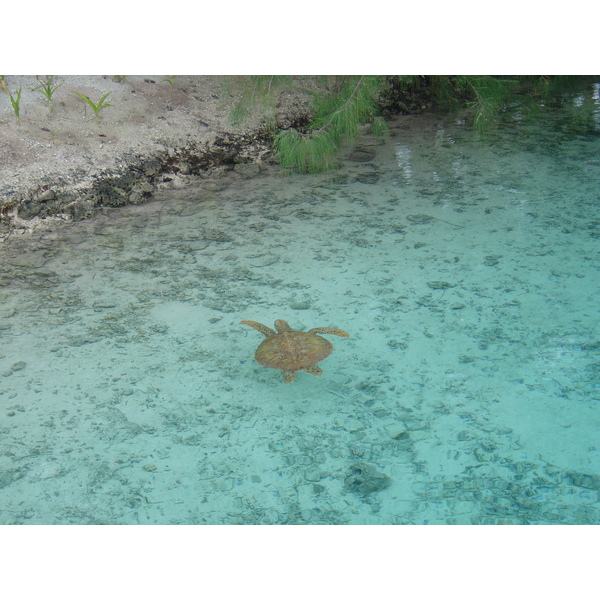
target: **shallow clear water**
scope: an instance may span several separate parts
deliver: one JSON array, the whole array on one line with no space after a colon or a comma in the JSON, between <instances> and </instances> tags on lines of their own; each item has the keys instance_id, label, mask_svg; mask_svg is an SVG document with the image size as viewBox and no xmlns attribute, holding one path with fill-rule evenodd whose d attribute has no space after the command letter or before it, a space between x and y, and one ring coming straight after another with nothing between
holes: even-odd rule
<instances>
[{"instance_id":1,"label":"shallow clear water","mask_svg":"<svg viewBox=\"0 0 600 600\"><path fill-rule=\"evenodd\" d=\"M39 524L367 524L600 523L600 334L598 330L600 137L598 129L570 133L568 112L556 110L534 127L516 119L481 140L468 127L433 117L404 117L392 123L390 140L380 146L366 139L339 171L316 176L263 177L209 192L206 186L171 193L170 200L112 210L93 219L26 236L10 236L0 248L2 267L0 294L0 522ZM295 382L285 385L279 371L258 366L252 355L264 336L240 323L245 318L272 326L275 319L286 319L294 330L333 325L351 333L350 339L328 336L336 348L322 364L322 378L300 372Z\"/></svg>"}]
</instances>

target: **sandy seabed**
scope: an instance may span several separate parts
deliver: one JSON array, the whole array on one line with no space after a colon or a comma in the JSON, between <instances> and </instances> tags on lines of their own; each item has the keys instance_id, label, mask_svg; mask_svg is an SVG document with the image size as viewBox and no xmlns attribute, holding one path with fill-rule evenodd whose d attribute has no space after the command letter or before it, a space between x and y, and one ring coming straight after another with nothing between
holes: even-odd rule
<instances>
[{"instance_id":1,"label":"sandy seabed","mask_svg":"<svg viewBox=\"0 0 600 600\"><path fill-rule=\"evenodd\" d=\"M212 192L199 187L173 191L147 204L110 210L92 219L6 239L0 249L3 272L0 290L0 524L580 524L600 522L600 362L598 242L600 163L600 136L561 133L559 113L536 128L512 124L479 141L467 127L432 117L405 117L391 124L391 136L385 144L363 144L337 171L315 176L285 176L275 173ZM295 330L329 325L349 331L350 339L331 337L335 351L322 363L323 377L302 373L286 386L278 371L259 366L252 357L263 336L239 323L246 318L272 326L275 319L286 319Z\"/></svg>"}]
</instances>

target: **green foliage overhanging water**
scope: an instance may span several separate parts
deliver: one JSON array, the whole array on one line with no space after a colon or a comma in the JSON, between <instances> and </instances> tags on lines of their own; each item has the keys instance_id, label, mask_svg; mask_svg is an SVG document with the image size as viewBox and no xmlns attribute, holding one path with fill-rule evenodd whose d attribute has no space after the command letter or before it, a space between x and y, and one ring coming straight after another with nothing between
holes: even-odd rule
<instances>
[{"instance_id":1,"label":"green foliage overhanging water","mask_svg":"<svg viewBox=\"0 0 600 600\"><path fill-rule=\"evenodd\" d=\"M517 103L531 119L540 118L543 106L573 98L593 78L586 76L361 76L328 76L310 77L258 76L238 79L233 87L241 97L231 116L233 121L241 122L252 108L260 110L267 128L271 131L273 147L277 152L282 168L297 173L315 173L332 169L338 164L337 157L341 148L353 144L358 137L361 125L369 125L374 136L382 135L386 132L385 113L418 112L432 107L449 112L463 111L465 118L471 121L474 129L479 132L486 132L492 129L507 109ZM306 125L277 129L277 92L287 86L310 93L312 105L311 119ZM589 112L586 101L574 105L572 123L580 129L589 129Z\"/></svg>"}]
</instances>

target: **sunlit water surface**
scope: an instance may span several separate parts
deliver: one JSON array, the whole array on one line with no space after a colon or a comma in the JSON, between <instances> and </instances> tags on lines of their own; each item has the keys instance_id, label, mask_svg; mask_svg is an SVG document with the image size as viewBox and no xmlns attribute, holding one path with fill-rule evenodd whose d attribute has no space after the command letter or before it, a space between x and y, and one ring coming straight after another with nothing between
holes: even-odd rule
<instances>
[{"instance_id":1,"label":"sunlit water surface","mask_svg":"<svg viewBox=\"0 0 600 600\"><path fill-rule=\"evenodd\" d=\"M390 139L381 145L367 137L337 172L313 176L264 176L211 191L203 183L142 206L109 210L89 221L55 226L49 231L10 237L0 246L0 522L36 524L580 524L600 522L600 362L598 242L600 235L600 132L597 106L589 127L573 131L569 109L550 111L534 126L515 118L480 140L468 126L435 117L402 117L391 123ZM348 339L327 335L336 348L322 364L322 377L300 372L295 382L285 385L279 371L258 366L252 355L264 336L239 322L253 319L273 328L274 319L284 319L296 330L333 326L350 332Z\"/></svg>"}]
</instances>

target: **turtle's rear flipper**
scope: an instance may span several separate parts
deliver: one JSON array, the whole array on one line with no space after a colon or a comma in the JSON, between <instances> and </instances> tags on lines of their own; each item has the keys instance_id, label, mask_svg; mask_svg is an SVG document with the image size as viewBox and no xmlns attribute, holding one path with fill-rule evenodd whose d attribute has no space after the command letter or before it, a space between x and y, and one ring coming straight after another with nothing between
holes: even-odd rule
<instances>
[{"instance_id":1,"label":"turtle's rear flipper","mask_svg":"<svg viewBox=\"0 0 600 600\"><path fill-rule=\"evenodd\" d=\"M303 371L313 375L316 376L321 376L323 373L322 369L317 365L311 365L303 369Z\"/></svg>"},{"instance_id":2,"label":"turtle's rear flipper","mask_svg":"<svg viewBox=\"0 0 600 600\"><path fill-rule=\"evenodd\" d=\"M296 379L297 371L293 370L282 370L283 379L285 384L293 382Z\"/></svg>"}]
</instances>

